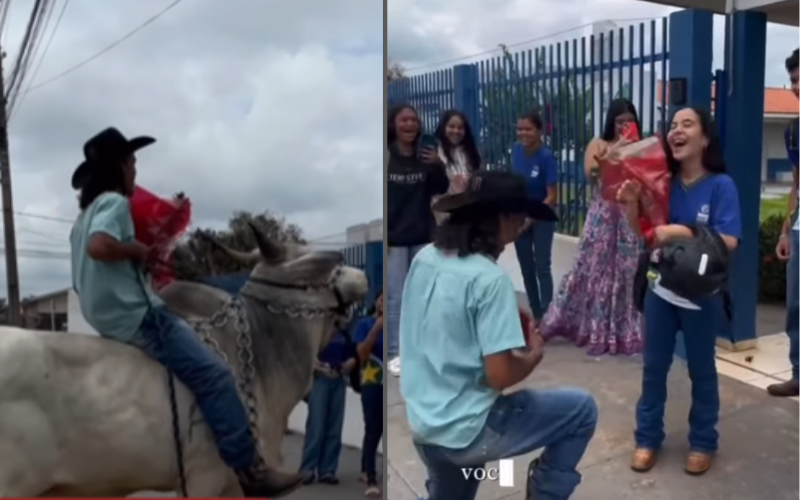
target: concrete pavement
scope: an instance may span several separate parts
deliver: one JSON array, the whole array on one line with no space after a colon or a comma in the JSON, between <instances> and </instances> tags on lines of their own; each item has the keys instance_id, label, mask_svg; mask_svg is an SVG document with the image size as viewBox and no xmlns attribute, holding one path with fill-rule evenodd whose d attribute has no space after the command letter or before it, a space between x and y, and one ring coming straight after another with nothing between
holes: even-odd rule
<instances>
[{"instance_id":1,"label":"concrete pavement","mask_svg":"<svg viewBox=\"0 0 800 500\"><path fill-rule=\"evenodd\" d=\"M633 446L634 407L640 391L641 362L639 357L587 357L582 350L565 343L549 343L544 362L521 386L536 388L570 385L584 387L594 394L600 410L600 421L594 438L580 467L584 479L571 500L614 500L637 499L658 500L751 500L798 500L798 430L799 406L796 401L771 398L761 389L721 375L720 449L714 468L703 477L689 477L682 471L687 447L687 421L690 398L690 385L685 365L676 359L669 379L669 398L665 420L667 437L659 463L649 474L637 474L629 470L628 463ZM391 378L388 385L388 425L386 436L388 458L389 500L414 500L424 494L425 471L414 451L396 378ZM477 500L524 500L524 487L527 464L537 453L516 459L515 488L502 488L490 481L482 485Z\"/></svg>"}]
</instances>

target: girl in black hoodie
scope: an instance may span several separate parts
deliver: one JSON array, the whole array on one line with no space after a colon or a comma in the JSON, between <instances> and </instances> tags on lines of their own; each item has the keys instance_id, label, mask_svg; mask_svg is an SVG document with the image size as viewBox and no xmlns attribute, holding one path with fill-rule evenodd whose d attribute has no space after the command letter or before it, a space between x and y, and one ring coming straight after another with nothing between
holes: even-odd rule
<instances>
[{"instance_id":1,"label":"girl in black hoodie","mask_svg":"<svg viewBox=\"0 0 800 500\"><path fill-rule=\"evenodd\" d=\"M405 104L393 107L388 114L387 143L389 147L387 182L387 240L389 246L387 264L387 348L389 372L399 376L399 316L403 286L411 261L418 250L431 242L431 234L435 223L431 207L431 197L446 192L450 184L436 148L419 150L418 145L422 130L418 114L412 106Z\"/></svg>"}]
</instances>

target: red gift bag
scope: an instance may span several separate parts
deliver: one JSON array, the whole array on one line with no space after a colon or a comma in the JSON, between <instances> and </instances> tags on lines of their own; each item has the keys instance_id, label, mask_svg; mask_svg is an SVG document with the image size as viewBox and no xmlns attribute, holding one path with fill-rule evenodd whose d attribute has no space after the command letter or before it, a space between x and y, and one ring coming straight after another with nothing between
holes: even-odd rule
<instances>
[{"instance_id":1,"label":"red gift bag","mask_svg":"<svg viewBox=\"0 0 800 500\"><path fill-rule=\"evenodd\" d=\"M140 186L136 186L130 202L137 240L144 244L153 248L153 255L155 259L153 274L153 281L155 289L160 289L175 280L172 266L172 252L178 240L188 229L191 217L191 203L187 198L163 199Z\"/></svg>"},{"instance_id":2,"label":"red gift bag","mask_svg":"<svg viewBox=\"0 0 800 500\"><path fill-rule=\"evenodd\" d=\"M640 223L643 231L665 224L668 218L668 207L670 188L670 174L664 149L660 138L654 136L619 148L614 158L601 161L600 172L602 195L608 201L617 202L617 191L625 181L630 180L638 182L642 186L640 199L641 209Z\"/></svg>"}]
</instances>

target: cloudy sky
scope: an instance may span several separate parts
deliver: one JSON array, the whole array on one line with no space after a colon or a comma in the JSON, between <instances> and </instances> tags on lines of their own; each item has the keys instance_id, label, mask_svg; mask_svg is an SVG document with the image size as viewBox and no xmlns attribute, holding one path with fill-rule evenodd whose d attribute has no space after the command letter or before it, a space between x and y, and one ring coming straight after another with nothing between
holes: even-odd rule
<instances>
[{"instance_id":1,"label":"cloudy sky","mask_svg":"<svg viewBox=\"0 0 800 500\"><path fill-rule=\"evenodd\" d=\"M529 49L590 34L592 29L584 26L598 21L614 20L621 26L629 25L631 19L639 20L662 17L676 10L637 0L387 0L388 33L387 48L390 58L401 63L413 73L445 68L459 61L469 62L499 55L499 51L485 54L502 43L508 45L519 44L518 49ZM782 86L787 84L783 63L791 51L798 46L798 29L779 26L769 26L767 52L767 85ZM722 57L724 26L722 16L715 16L715 67L722 68ZM466 57L473 54L482 54L474 58Z\"/></svg>"},{"instance_id":2,"label":"cloudy sky","mask_svg":"<svg viewBox=\"0 0 800 500\"><path fill-rule=\"evenodd\" d=\"M342 0L277 2L254 0L188 0L181 3L127 41L82 68L28 93L12 117L10 142L20 262L23 295L69 287L68 236L71 224L45 218L72 220L77 211L75 196L69 185L70 175L82 158L82 143L106 126L118 126L126 135L151 134L159 141L139 154L139 183L163 196L183 190L193 201L195 226L221 226L233 210L273 210L302 226L309 239L343 232L346 227L382 216L383 4L374 0ZM92 56L167 6L171 0L71 0L33 83L34 87ZM11 1L11 16L3 40L12 59L33 1ZM5 265L0 265L0 286L5 290ZM56 0L56 17L64 0Z\"/></svg>"}]
</instances>

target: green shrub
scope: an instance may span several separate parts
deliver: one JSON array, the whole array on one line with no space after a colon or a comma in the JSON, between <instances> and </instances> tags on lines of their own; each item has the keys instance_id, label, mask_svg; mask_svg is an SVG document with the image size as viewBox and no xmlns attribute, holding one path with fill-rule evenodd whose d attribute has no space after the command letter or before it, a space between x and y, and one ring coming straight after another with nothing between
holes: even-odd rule
<instances>
[{"instance_id":1,"label":"green shrub","mask_svg":"<svg viewBox=\"0 0 800 500\"><path fill-rule=\"evenodd\" d=\"M760 272L759 301L767 303L785 303L786 283L786 263L778 260L775 254L775 250L785 218L784 214L773 214L764 219L761 224L759 234L760 247L759 254Z\"/></svg>"}]
</instances>

